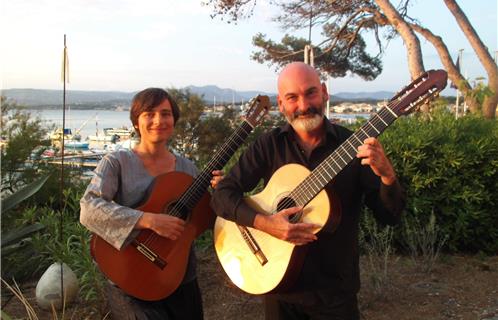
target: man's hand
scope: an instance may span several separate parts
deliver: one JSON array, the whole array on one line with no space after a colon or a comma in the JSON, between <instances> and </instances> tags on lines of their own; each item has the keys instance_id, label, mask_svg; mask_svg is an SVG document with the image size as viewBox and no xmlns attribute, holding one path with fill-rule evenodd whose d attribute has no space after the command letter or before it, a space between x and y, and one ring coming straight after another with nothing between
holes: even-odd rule
<instances>
[{"instance_id":1,"label":"man's hand","mask_svg":"<svg viewBox=\"0 0 498 320\"><path fill-rule=\"evenodd\" d=\"M381 177L382 182L386 185L391 185L396 181L396 177L395 172L380 143L377 139L372 137L364 140L364 144L358 147L357 157L361 158L361 164L364 165L370 165L370 166L375 174Z\"/></svg>"},{"instance_id":2,"label":"man's hand","mask_svg":"<svg viewBox=\"0 0 498 320\"><path fill-rule=\"evenodd\" d=\"M164 214L159 214L147 212L144 212L141 218L137 222L135 228L140 229L149 229L161 236L173 240L177 240L185 229L185 221L179 218L170 215Z\"/></svg>"},{"instance_id":3,"label":"man's hand","mask_svg":"<svg viewBox=\"0 0 498 320\"><path fill-rule=\"evenodd\" d=\"M254 227L259 230L263 231L279 239L287 241L297 245L303 245L318 239L312 231L321 226L308 223L293 223L289 222L289 217L294 214L298 213L303 209L300 207L293 207L291 208L285 209L271 215L261 214L257 214L254 223Z\"/></svg>"}]
</instances>

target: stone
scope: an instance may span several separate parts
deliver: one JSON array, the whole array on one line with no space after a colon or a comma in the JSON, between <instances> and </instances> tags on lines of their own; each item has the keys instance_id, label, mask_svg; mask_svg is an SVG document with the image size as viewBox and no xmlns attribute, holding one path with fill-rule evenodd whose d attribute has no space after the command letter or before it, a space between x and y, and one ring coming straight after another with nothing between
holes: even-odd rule
<instances>
[{"instance_id":1,"label":"stone","mask_svg":"<svg viewBox=\"0 0 498 320\"><path fill-rule=\"evenodd\" d=\"M62 309L63 304L63 300L61 296L61 263L52 263L41 277L36 286L36 300L39 306L44 309L51 310L52 303L56 309ZM79 289L78 280L74 272L64 262L62 270L65 301L66 308L76 297Z\"/></svg>"}]
</instances>

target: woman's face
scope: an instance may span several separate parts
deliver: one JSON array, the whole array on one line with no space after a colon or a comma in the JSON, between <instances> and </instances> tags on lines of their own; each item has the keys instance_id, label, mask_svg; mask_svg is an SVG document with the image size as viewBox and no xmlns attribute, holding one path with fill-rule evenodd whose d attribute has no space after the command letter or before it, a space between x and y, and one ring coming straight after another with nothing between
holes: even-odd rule
<instances>
[{"instance_id":1,"label":"woman's face","mask_svg":"<svg viewBox=\"0 0 498 320\"><path fill-rule=\"evenodd\" d=\"M166 98L163 102L149 111L142 112L138 118L138 129L142 140L154 143L163 142L167 142L173 133L174 125L174 119L172 109L169 101Z\"/></svg>"}]
</instances>

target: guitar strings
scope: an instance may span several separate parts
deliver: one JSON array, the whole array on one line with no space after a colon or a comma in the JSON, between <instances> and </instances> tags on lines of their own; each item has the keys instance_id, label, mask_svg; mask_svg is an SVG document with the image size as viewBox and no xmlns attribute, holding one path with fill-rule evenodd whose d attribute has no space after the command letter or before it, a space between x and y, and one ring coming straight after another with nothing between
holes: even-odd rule
<instances>
[{"instance_id":1,"label":"guitar strings","mask_svg":"<svg viewBox=\"0 0 498 320\"><path fill-rule=\"evenodd\" d=\"M208 164L204 170L196 178L192 184L188 189L193 191L189 192L192 193L196 191L201 192L200 197L205 193L204 185L209 184L212 174L211 172L217 168L219 168L225 157L227 157L232 153L233 154L237 149L239 147L234 145L236 143L239 145L242 143L252 130L252 128L249 124L249 128L245 129L244 126L248 122L244 122L232 135L224 145L220 149L219 154L214 157ZM178 203L183 202L187 202L188 203L191 197L187 190L178 201ZM239 141L235 141L238 137ZM236 149L232 149L232 144L234 148Z\"/></svg>"},{"instance_id":2,"label":"guitar strings","mask_svg":"<svg viewBox=\"0 0 498 320\"><path fill-rule=\"evenodd\" d=\"M357 148L360 144L356 142L353 143L349 140L358 139L358 136L361 131L366 137L379 136L396 118L390 120L382 117L388 115L393 116L391 108L396 109L400 101L394 101L392 106L389 104L377 113L358 130L347 139L315 169L311 171L310 175L293 190L282 202L283 208L291 207L295 203L302 206L306 205L317 193L341 171L343 167L347 166L354 157L348 151L349 148L355 153ZM315 181L319 174L323 177L322 172L328 175L329 179L322 181L323 186L317 186ZM301 220L302 212L295 215L291 222ZM333 158L337 156L345 162L342 166ZM335 173L330 177L328 170L324 170L326 165ZM338 167L337 173L331 163L332 160ZM380 123L385 128L377 128ZM348 157L352 159L345 161ZM309 192L310 189L315 192ZM309 193L307 197L303 196Z\"/></svg>"},{"instance_id":3,"label":"guitar strings","mask_svg":"<svg viewBox=\"0 0 498 320\"><path fill-rule=\"evenodd\" d=\"M317 192L320 190L337 174L353 159L357 148L360 144L358 142L362 142L365 138L375 136L380 133L377 128L382 130L379 126L381 123L385 125L384 128L388 127L383 119L382 119L384 115L391 115L384 107L379 113L375 114L370 121L366 123L343 143L316 168L311 173L305 181L296 188L297 197L302 205L304 205L316 194L310 193L306 200L303 196L299 196L300 193L306 195L310 188L311 189ZM316 179L322 172L328 176L328 179L324 179L321 186L316 184ZM326 167L333 170L334 175L330 175ZM386 119L388 123L393 121L396 119ZM360 139L362 132L364 136ZM352 140L357 139L358 143ZM350 159L347 161L344 159ZM311 185L313 184L315 188Z\"/></svg>"},{"instance_id":4,"label":"guitar strings","mask_svg":"<svg viewBox=\"0 0 498 320\"><path fill-rule=\"evenodd\" d=\"M177 217L181 217L182 213L182 209L186 206L191 206L190 200L195 197L201 198L205 191L211 178L211 172L216 168L220 166L223 161L223 159L236 151L238 147L233 146L236 149L232 149L232 145L235 143L241 144L254 128L245 120L232 134L222 146L216 156L207 164L205 168L194 180L185 193L182 194L182 195L171 209L171 215ZM142 242L145 244L151 246L160 236L153 232ZM202 191L201 195L198 193Z\"/></svg>"}]
</instances>

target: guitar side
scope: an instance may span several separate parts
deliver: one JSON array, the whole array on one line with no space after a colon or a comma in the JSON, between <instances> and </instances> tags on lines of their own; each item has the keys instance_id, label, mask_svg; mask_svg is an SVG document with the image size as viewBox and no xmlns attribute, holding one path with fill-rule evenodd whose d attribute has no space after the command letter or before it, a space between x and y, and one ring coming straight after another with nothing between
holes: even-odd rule
<instances>
[{"instance_id":1,"label":"guitar side","mask_svg":"<svg viewBox=\"0 0 498 320\"><path fill-rule=\"evenodd\" d=\"M149 230L142 230L136 238L137 241L144 244L156 254L165 262L165 266L162 268L152 262L131 243L120 251L113 247L97 235L92 236L90 247L92 255L105 276L127 293L140 299L152 301L159 300L171 294L180 284L185 274L191 245L195 238L208 228L212 226L214 221L214 214L209 205L210 196L207 191L194 208L187 223L184 231L180 237L174 241L161 237ZM192 177L180 172L171 172L157 177L149 197L145 203L136 209L149 212L161 213L166 211L168 205L179 199L184 192L192 183Z\"/></svg>"},{"instance_id":2,"label":"guitar side","mask_svg":"<svg viewBox=\"0 0 498 320\"><path fill-rule=\"evenodd\" d=\"M289 274L289 268L294 265L293 257L298 247L291 243L276 238L266 233L253 228L247 228L267 259L266 263L262 264L252 251L244 239L236 223L217 217L215 222L214 233L215 250L225 271L235 285L247 292L253 294L262 294L277 290L288 283ZM309 170L299 164L289 164L278 169L273 175L265 188L262 192L244 199L248 204L259 213L271 214L276 212L277 204L284 198L301 182L310 174ZM301 222L312 223L322 226L313 232L317 233L328 222L331 207L327 193L323 190L304 207ZM300 269L299 264L296 268Z\"/></svg>"}]
</instances>

